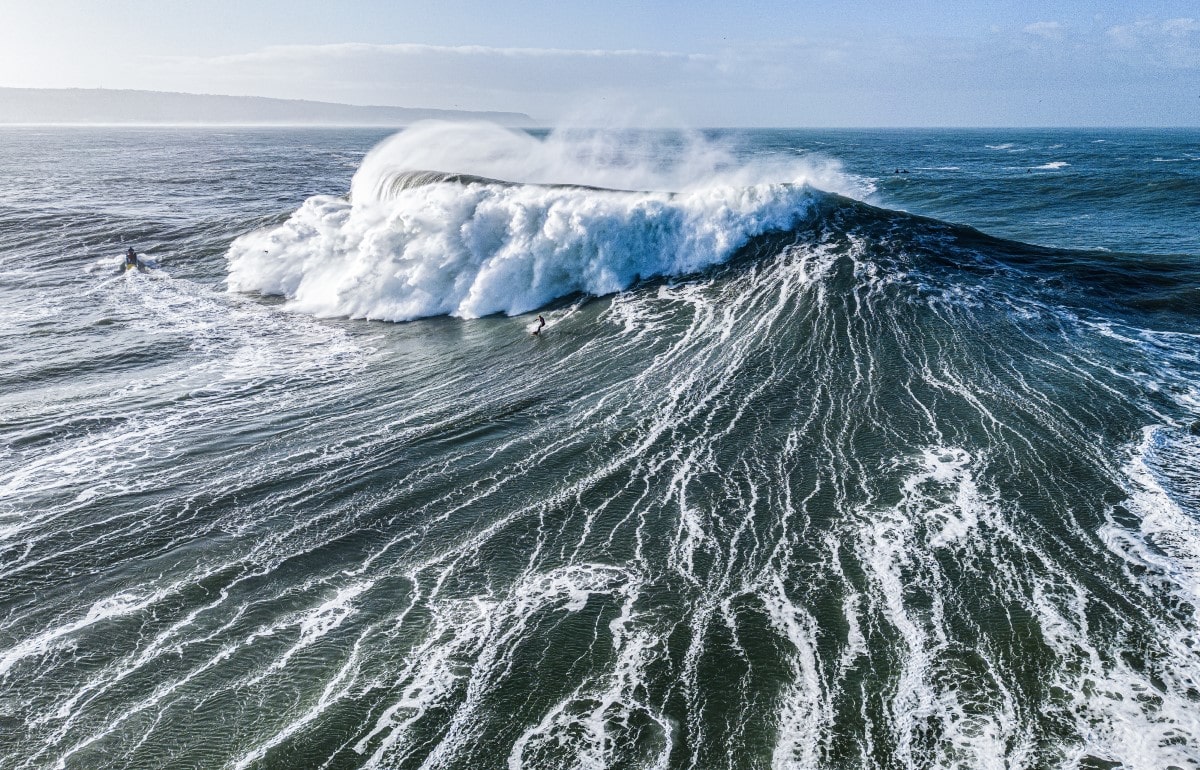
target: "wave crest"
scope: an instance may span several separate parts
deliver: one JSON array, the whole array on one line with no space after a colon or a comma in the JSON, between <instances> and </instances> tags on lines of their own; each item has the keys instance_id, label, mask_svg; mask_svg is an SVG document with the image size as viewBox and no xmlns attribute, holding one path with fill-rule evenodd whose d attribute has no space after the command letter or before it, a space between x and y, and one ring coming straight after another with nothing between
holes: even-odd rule
<instances>
[{"instance_id":1,"label":"wave crest","mask_svg":"<svg viewBox=\"0 0 1200 770\"><path fill-rule=\"evenodd\" d=\"M551 135L543 139L493 126L426 124L399 133L369 153L352 181L350 200L327 196L310 197L283 225L237 238L229 250L229 289L287 296L295 309L319 315L400 321L445 314L461 317L524 313L571 293L601 295L623 290L640 279L693 273L724 262L756 235L792 228L806 216L819 193L808 184L812 175L854 194L870 192L830 165L809 176L799 164L774 169L775 182L764 166L739 165L700 139L686 148L643 147L624 139L603 148L597 141ZM612 187L678 190L636 192Z\"/></svg>"}]
</instances>

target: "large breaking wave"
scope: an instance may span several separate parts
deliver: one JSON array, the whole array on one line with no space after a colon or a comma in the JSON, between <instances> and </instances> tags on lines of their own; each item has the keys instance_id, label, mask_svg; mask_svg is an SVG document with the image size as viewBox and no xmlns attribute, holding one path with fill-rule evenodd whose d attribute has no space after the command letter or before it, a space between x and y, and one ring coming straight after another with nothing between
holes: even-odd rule
<instances>
[{"instance_id":1,"label":"large breaking wave","mask_svg":"<svg viewBox=\"0 0 1200 770\"><path fill-rule=\"evenodd\" d=\"M400 321L435 315L477 317L495 313L519 314L574 293L602 295L625 289L640 279L690 274L725 262L755 235L791 228L804 219L822 189L863 197L871 191L869 182L842 173L835 162L799 159L771 165L739 162L731 151L694 136L649 135L644 145L595 133L555 132L544 139L486 124L457 124L430 122L397 134L370 152L353 179L349 199L322 194L309 199L281 225L241 237L230 246L228 286L233 290L286 296L295 309L315 314Z\"/></svg>"}]
</instances>

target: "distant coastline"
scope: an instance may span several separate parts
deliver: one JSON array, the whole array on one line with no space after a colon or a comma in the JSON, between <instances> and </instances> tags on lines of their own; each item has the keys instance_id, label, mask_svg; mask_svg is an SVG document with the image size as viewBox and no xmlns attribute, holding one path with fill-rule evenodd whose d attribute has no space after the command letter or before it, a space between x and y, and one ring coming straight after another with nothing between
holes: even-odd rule
<instances>
[{"instance_id":1,"label":"distant coastline","mask_svg":"<svg viewBox=\"0 0 1200 770\"><path fill-rule=\"evenodd\" d=\"M31 124L83 125L90 124L135 125L169 125L192 124L228 125L399 126L427 119L463 120L485 120L509 126L532 126L536 123L529 115L513 112L449 110L386 106L364 106L302 100L133 90L8 88L0 87L0 125Z\"/></svg>"}]
</instances>

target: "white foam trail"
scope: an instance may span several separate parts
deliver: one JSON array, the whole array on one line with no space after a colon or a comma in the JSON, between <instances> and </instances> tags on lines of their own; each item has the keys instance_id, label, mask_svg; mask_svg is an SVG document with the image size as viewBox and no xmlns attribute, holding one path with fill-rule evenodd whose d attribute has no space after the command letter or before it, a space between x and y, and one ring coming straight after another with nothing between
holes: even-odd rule
<instances>
[{"instance_id":1,"label":"white foam trail","mask_svg":"<svg viewBox=\"0 0 1200 770\"><path fill-rule=\"evenodd\" d=\"M1109 656L1097 646L1088 618L1089 598L1079 584L1070 583L1066 592L1048 582L1034 589L1033 604L1044 638L1062 662L1049 684L1070 699L1066 712L1075 723L1079 743L1069 754L1075 760L1067 766L1078 766L1083 757L1097 757L1139 770L1167 767L1195 767L1194 740L1200 725L1192 694L1197 678L1194 652L1190 647L1190 633L1162 626L1162 643L1176 665L1183 663L1158 685L1123 656ZM1065 594L1051 599L1052 593Z\"/></svg>"},{"instance_id":2,"label":"white foam trail","mask_svg":"<svg viewBox=\"0 0 1200 770\"><path fill-rule=\"evenodd\" d=\"M325 686L314 704L301 716L288 724L277 733L239 759L234 766L235 770L250 767L266 756L267 752L286 741L309 725L328 709L331 705L347 695L348 691L347 680L353 681L353 676L359 661L361 639L354 644L347 659Z\"/></svg>"},{"instance_id":3,"label":"white foam trail","mask_svg":"<svg viewBox=\"0 0 1200 770\"><path fill-rule=\"evenodd\" d=\"M943 607L946 579L937 566L937 551L959 554L977 547L970 536L983 519L998 521L994 497L982 491L975 477L975 458L961 448L936 446L923 450L917 468L901 483L901 500L893 509L869 513L858 549L876 590L869 599L900 635L906 652L889 706L898 759L904 767L1000 768L1023 765L1022 758L1026 751L1013 704L1007 694L988 699L956 685L952 681L960 675L946 660L953 648L946 632L947 621ZM930 601L928 608L911 607L910 592L917 586L928 592ZM941 734L933 747L922 744L931 723L939 726Z\"/></svg>"},{"instance_id":4,"label":"white foam trail","mask_svg":"<svg viewBox=\"0 0 1200 770\"><path fill-rule=\"evenodd\" d=\"M792 227L805 216L813 199L811 185L859 196L870 194L869 184L841 173L835 164L792 159L775 166L735 163L731 155L695 139L678 146L657 146L638 152L602 142L603 134L555 134L545 139L484 124L429 123L417 126L388 139L368 155L353 180L350 201L325 195L310 198L282 226L239 237L229 250L229 289L287 296L296 310L323 316L346 316L399 321L444 314L465 317L526 312L570 293L610 294L648 277L689 274L724 262L753 236ZM490 178L397 185L411 171L425 169ZM549 183L598 186L611 189L553 186Z\"/></svg>"},{"instance_id":5,"label":"white foam trail","mask_svg":"<svg viewBox=\"0 0 1200 770\"><path fill-rule=\"evenodd\" d=\"M1182 598L1192 606L1195 619L1200 620L1200 483L1200 442L1189 436L1176 435L1160 426L1147 426L1124 469L1128 479L1126 507L1139 517L1142 545L1122 535L1123 530L1110 526L1104 533L1111 548L1124 557L1152 567L1175 585Z\"/></svg>"},{"instance_id":6,"label":"white foam trail","mask_svg":"<svg viewBox=\"0 0 1200 770\"><path fill-rule=\"evenodd\" d=\"M640 715L655 725L662 739L653 757L646 757L643 767L665 770L670 754L671 726L668 719L639 697L639 686L645 683L645 669L658 655L659 637L645 628L638 628L633 607L639 588L634 581L622 584L615 592L621 598L621 613L608 624L614 659L610 672L593 683L582 685L551 707L537 724L526 729L514 742L506 762L510 770L551 765L567 749L576 767L598 770L614 766L629 747L628 727L634 715ZM599 568L594 575L586 571L562 571L553 584L571 581L621 578L627 582L634 576ZM582 596L566 606L569 611L579 611L590 592L601 586L570 586L569 593Z\"/></svg>"},{"instance_id":7,"label":"white foam trail","mask_svg":"<svg viewBox=\"0 0 1200 770\"><path fill-rule=\"evenodd\" d=\"M772 578L772 586L762 597L772 628L791 643L795 651L789 658L790 685L786 688L779 710L779 732L772 754L772 766L778 768L807 768L819 766L822 746L833 718L831 702L820 678L817 648L818 625L812 616L789 599L782 578L777 575Z\"/></svg>"},{"instance_id":8,"label":"white foam trail","mask_svg":"<svg viewBox=\"0 0 1200 770\"><path fill-rule=\"evenodd\" d=\"M17 662L25 658L48 653L58 641L92 625L114 618L125 616L140 611L161 597L161 594L139 596L131 592L127 592L96 601L83 617L46 630L38 635L24 640L0 654L0 678L4 678Z\"/></svg>"}]
</instances>

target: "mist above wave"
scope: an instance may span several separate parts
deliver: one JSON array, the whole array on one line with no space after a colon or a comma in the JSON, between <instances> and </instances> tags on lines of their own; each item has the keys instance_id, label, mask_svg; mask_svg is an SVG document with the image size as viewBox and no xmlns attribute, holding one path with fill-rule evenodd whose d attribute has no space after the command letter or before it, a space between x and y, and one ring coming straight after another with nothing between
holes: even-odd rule
<instances>
[{"instance_id":1,"label":"mist above wave","mask_svg":"<svg viewBox=\"0 0 1200 770\"><path fill-rule=\"evenodd\" d=\"M352 181L349 199L320 194L309 199L282 225L242 236L229 247L229 289L286 296L294 309L315 314L401 321L442 314L464 317L527 312L573 292L600 295L621 291L641 279L692 273L726 261L754 235L791 228L806 215L820 188L860 197L872 192L867 182L842 173L836 162L789 157L742 162L731 148L693 134L654 132L557 131L543 138L493 125L432 122L416 125L386 140L367 154Z\"/></svg>"}]
</instances>

